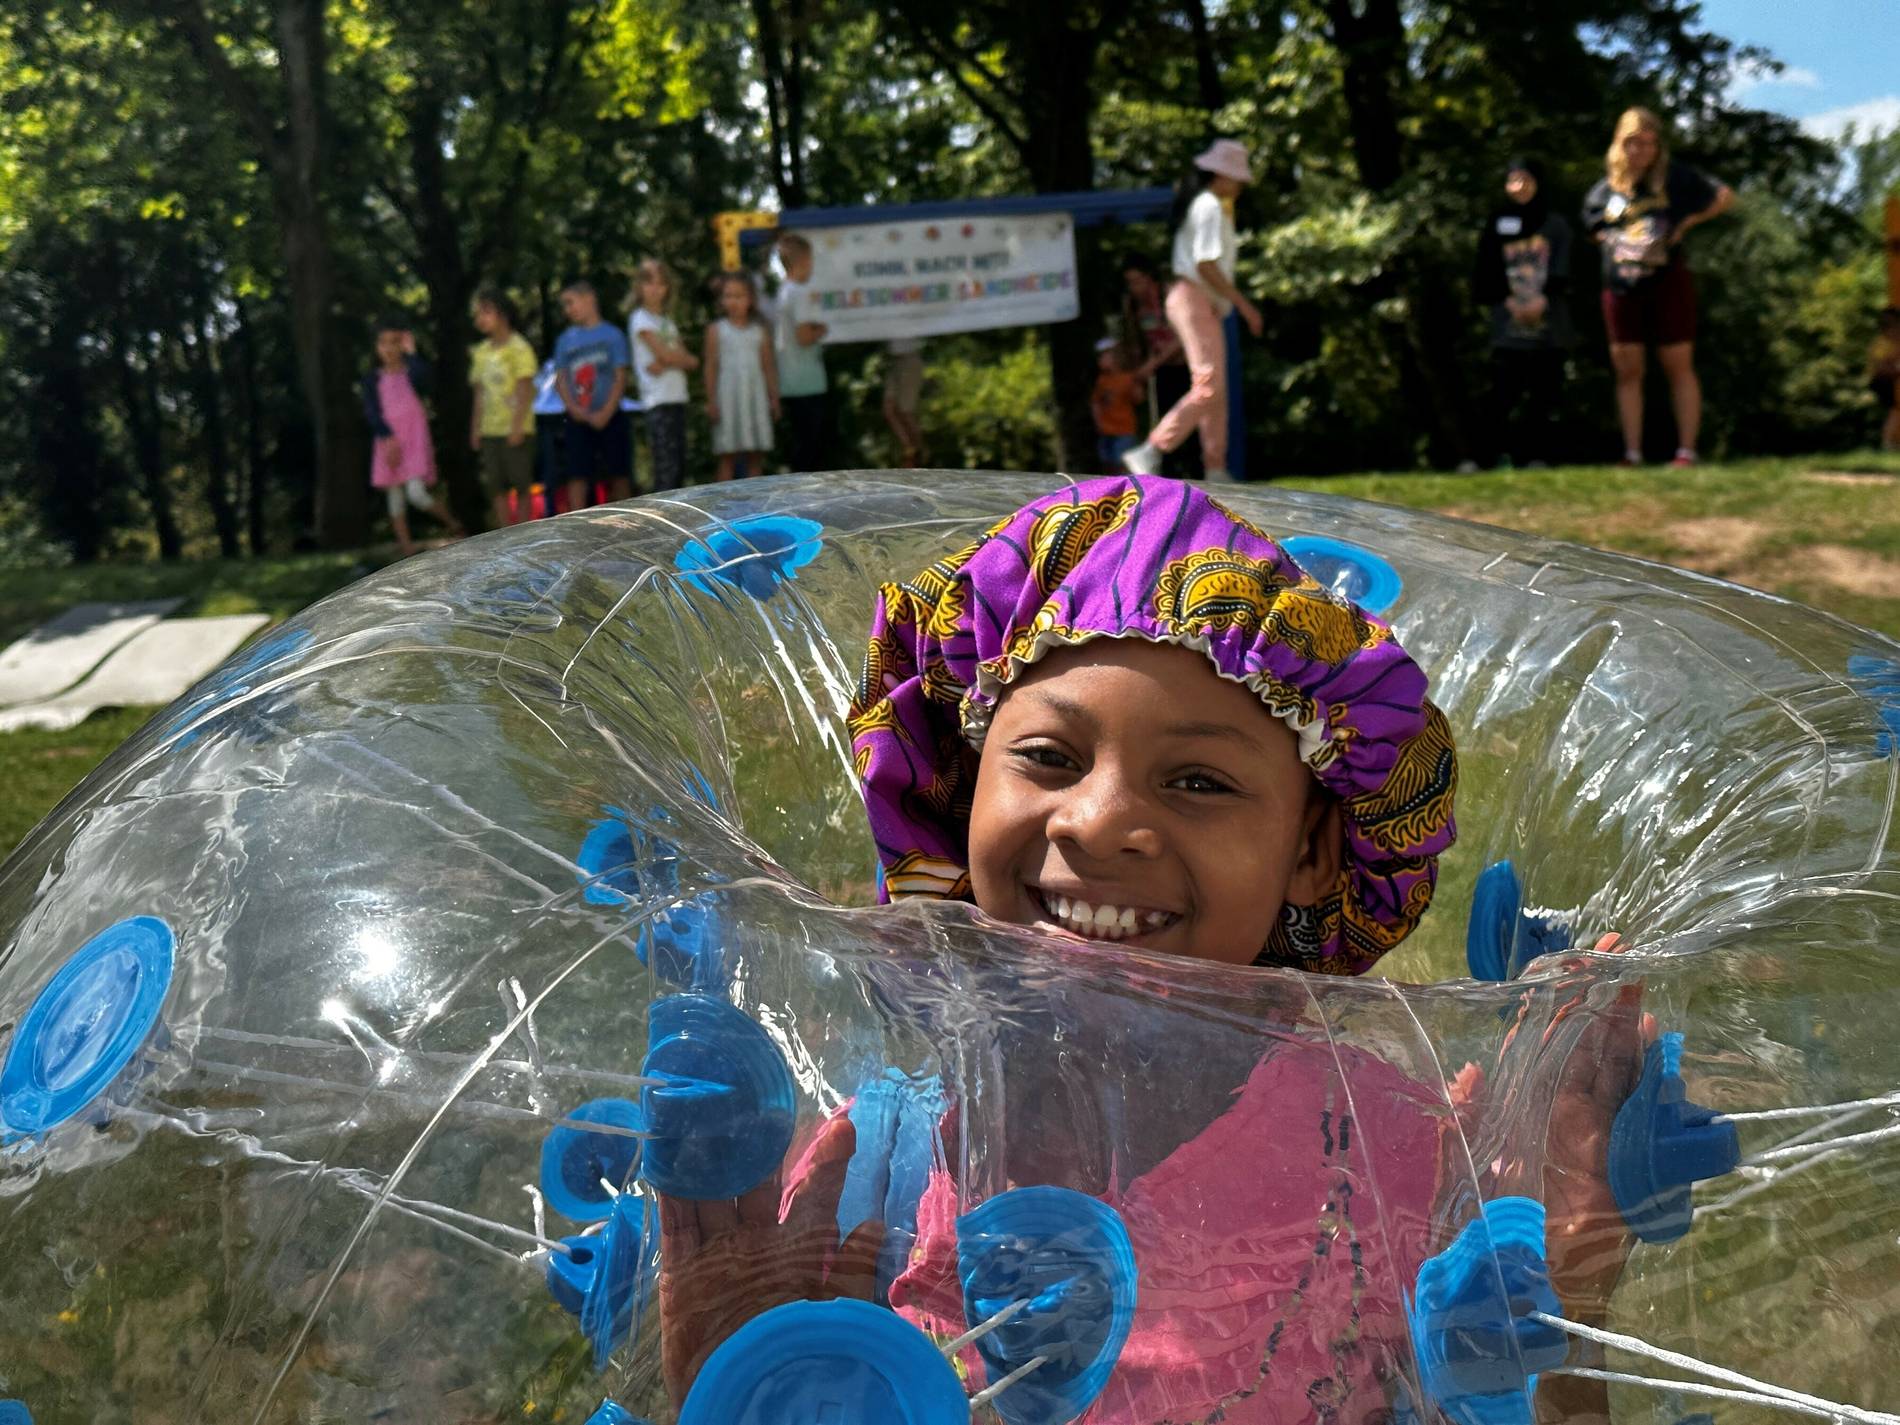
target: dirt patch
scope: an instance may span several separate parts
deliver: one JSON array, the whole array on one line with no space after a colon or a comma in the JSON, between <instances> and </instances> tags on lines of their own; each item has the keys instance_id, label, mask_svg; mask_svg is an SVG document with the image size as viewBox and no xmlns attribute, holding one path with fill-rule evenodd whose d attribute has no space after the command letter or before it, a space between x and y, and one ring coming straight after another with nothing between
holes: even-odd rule
<instances>
[{"instance_id":1,"label":"dirt patch","mask_svg":"<svg viewBox=\"0 0 1900 1425\"><path fill-rule=\"evenodd\" d=\"M1863 550L1840 545L1822 544L1808 547L1794 555L1796 568L1805 567L1809 577L1846 592L1865 596L1900 599L1900 562Z\"/></svg>"},{"instance_id":2,"label":"dirt patch","mask_svg":"<svg viewBox=\"0 0 1900 1425\"><path fill-rule=\"evenodd\" d=\"M1802 474L1800 478L1811 482L1838 486L1861 487L1871 486L1893 488L1900 480L1900 476L1872 472L1810 471Z\"/></svg>"},{"instance_id":3,"label":"dirt patch","mask_svg":"<svg viewBox=\"0 0 1900 1425\"><path fill-rule=\"evenodd\" d=\"M1743 569L1763 538L1773 533L1772 527L1760 520L1729 516L1711 516L1701 518L1671 521L1651 527L1675 549L1669 561L1697 571L1730 578Z\"/></svg>"}]
</instances>

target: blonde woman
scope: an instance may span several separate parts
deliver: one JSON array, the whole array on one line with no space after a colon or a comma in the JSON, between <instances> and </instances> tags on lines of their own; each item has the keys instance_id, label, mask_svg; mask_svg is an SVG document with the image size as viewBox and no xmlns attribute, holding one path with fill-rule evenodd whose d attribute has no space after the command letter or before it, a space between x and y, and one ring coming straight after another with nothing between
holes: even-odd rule
<instances>
[{"instance_id":1,"label":"blonde woman","mask_svg":"<svg viewBox=\"0 0 1900 1425\"><path fill-rule=\"evenodd\" d=\"M1627 466L1641 463L1645 353L1652 344L1669 383L1678 432L1674 468L1694 465L1701 414L1701 394L1693 364L1696 311L1693 283L1681 242L1691 229L1728 211L1735 196L1729 187L1669 158L1665 130L1657 116L1645 108L1630 108L1619 118L1606 159L1606 177L1592 188L1583 206L1584 225L1600 245L1603 265L1602 307L1610 345Z\"/></svg>"}]
</instances>

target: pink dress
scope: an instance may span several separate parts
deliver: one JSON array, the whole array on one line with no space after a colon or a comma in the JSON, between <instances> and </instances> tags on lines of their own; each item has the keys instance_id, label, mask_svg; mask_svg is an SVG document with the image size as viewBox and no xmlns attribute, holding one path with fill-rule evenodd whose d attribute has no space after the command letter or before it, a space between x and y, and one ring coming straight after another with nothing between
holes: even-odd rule
<instances>
[{"instance_id":1,"label":"pink dress","mask_svg":"<svg viewBox=\"0 0 1900 1425\"><path fill-rule=\"evenodd\" d=\"M1327 1046L1288 1044L1261 1061L1221 1117L1131 1184L1118 1203L1134 1248L1140 1283L1132 1330L1108 1384L1078 1425L1289 1425L1310 1420L1355 1425L1387 1418L1390 1379L1408 1360L1401 1293L1429 1252L1429 1222L1437 1184L1445 1101L1375 1056ZM965 1329L956 1262L957 1191L950 1177L938 1169L925 1190L909 1266L891 1287L891 1302L900 1314L934 1335L952 1336ZM982 1362L972 1349L965 1362L980 1381Z\"/></svg>"},{"instance_id":2,"label":"pink dress","mask_svg":"<svg viewBox=\"0 0 1900 1425\"><path fill-rule=\"evenodd\" d=\"M380 439L375 443L372 455L372 485L378 489L386 489L415 479L429 485L435 482L436 472L427 414L405 370L383 370L378 375L378 395L384 420L401 449L399 461L392 463L384 458L385 447Z\"/></svg>"}]
</instances>

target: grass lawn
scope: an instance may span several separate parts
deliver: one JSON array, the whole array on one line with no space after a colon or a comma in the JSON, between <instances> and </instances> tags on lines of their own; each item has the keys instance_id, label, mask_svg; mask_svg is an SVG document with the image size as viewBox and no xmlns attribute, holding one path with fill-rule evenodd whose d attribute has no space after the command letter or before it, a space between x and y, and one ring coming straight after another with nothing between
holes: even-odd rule
<instances>
[{"instance_id":1,"label":"grass lawn","mask_svg":"<svg viewBox=\"0 0 1900 1425\"><path fill-rule=\"evenodd\" d=\"M1578 466L1469 475L1376 474L1286 481L1285 485L1417 507L1686 567L1789 597L1900 638L1900 455L1861 455L1747 460L1684 471ZM183 596L180 615L264 612L279 620L387 561L387 551L241 561L0 571L0 647L74 602ZM70 732L0 734L0 856L4 856L56 802L150 713L149 709L106 709Z\"/></svg>"}]
</instances>

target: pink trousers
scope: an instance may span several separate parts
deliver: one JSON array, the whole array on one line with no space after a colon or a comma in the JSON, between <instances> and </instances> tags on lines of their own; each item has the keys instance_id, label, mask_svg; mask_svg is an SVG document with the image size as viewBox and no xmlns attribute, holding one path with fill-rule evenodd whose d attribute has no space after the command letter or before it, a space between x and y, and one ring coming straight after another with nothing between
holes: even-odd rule
<instances>
[{"instance_id":1,"label":"pink trousers","mask_svg":"<svg viewBox=\"0 0 1900 1425\"><path fill-rule=\"evenodd\" d=\"M1173 451L1198 427L1204 467L1218 470L1226 468L1228 433L1228 412L1225 338L1221 319L1205 292L1192 281L1176 280L1168 292L1164 307L1170 324L1182 344L1191 379L1190 390L1175 403L1149 434L1148 445L1163 452Z\"/></svg>"}]
</instances>

